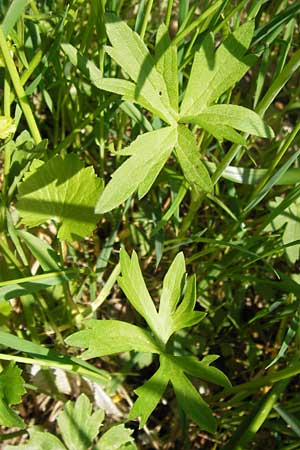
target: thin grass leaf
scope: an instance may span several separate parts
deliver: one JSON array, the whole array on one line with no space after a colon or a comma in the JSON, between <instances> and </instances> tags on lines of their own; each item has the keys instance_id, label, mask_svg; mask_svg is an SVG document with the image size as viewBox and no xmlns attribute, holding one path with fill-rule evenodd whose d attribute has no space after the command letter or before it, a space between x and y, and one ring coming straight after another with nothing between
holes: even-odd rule
<instances>
[{"instance_id":1,"label":"thin grass leaf","mask_svg":"<svg viewBox=\"0 0 300 450\"><path fill-rule=\"evenodd\" d=\"M31 276L18 279L11 280L3 282L0 282L0 299L8 300L16 297L20 297L29 294L34 293L52 286L63 283L77 277L78 273L72 269L68 270L46 273L39 275Z\"/></svg>"},{"instance_id":2,"label":"thin grass leaf","mask_svg":"<svg viewBox=\"0 0 300 450\"><path fill-rule=\"evenodd\" d=\"M13 29L15 25L21 16L24 12L28 3L29 3L29 0L13 0L10 5L8 10L1 25L5 36L7 36Z\"/></svg>"}]
</instances>

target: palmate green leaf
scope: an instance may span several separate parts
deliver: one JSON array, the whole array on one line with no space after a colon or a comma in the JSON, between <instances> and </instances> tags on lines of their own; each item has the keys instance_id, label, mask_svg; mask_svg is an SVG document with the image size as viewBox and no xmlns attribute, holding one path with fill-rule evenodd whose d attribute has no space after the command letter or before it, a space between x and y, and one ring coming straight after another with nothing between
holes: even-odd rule
<instances>
[{"instance_id":1,"label":"palmate green leaf","mask_svg":"<svg viewBox=\"0 0 300 450\"><path fill-rule=\"evenodd\" d=\"M167 342L173 331L173 322L172 318L174 314L182 292L186 268L185 267L185 262L183 252L177 254L164 278L162 291L160 300L159 313L159 319L162 325L161 329L163 342Z\"/></svg>"},{"instance_id":2,"label":"palmate green leaf","mask_svg":"<svg viewBox=\"0 0 300 450\"><path fill-rule=\"evenodd\" d=\"M231 134L233 128L247 133L266 138L270 138L274 137L273 129L262 120L258 114L245 107L234 105L227 105L219 104L217 105L209 106L200 114L196 116L183 117L181 120L198 125L210 132L216 137L219 135L236 143L241 143L242 137L237 138L237 135L230 136L228 135L229 127Z\"/></svg>"},{"instance_id":3,"label":"palmate green leaf","mask_svg":"<svg viewBox=\"0 0 300 450\"><path fill-rule=\"evenodd\" d=\"M198 116L197 125L206 130L210 134L215 137L218 141L222 142L225 139L237 144L242 145L247 145L246 139L232 128L228 126L218 123L217 127L211 122L202 117ZM193 123L193 119L189 122Z\"/></svg>"},{"instance_id":4,"label":"palmate green leaf","mask_svg":"<svg viewBox=\"0 0 300 450\"><path fill-rule=\"evenodd\" d=\"M99 89L120 95L125 99L139 104L155 114L157 114L157 110L137 91L135 83L128 80L115 78L104 78L102 73L92 61L80 54L76 48L70 44L61 44L62 49L69 59L72 64L79 70L92 85Z\"/></svg>"},{"instance_id":5,"label":"palmate green leaf","mask_svg":"<svg viewBox=\"0 0 300 450\"><path fill-rule=\"evenodd\" d=\"M178 140L176 148L176 153L179 163L188 182L199 190L206 192L211 192L213 188L209 173L204 164L201 160L199 150L196 143L195 138L191 131L186 126L180 125L178 127Z\"/></svg>"},{"instance_id":6,"label":"palmate green leaf","mask_svg":"<svg viewBox=\"0 0 300 450\"><path fill-rule=\"evenodd\" d=\"M204 429L210 432L214 432L216 427L216 422L208 405L201 397L193 385L185 375L180 364L176 364L177 357L173 357L168 354L160 354L160 367L150 379L142 386L135 391L138 396L129 414L129 419L140 418L140 429L144 426L152 412L153 412L164 392L170 380L175 391L178 402L187 415L195 421L201 429Z\"/></svg>"},{"instance_id":7,"label":"palmate green leaf","mask_svg":"<svg viewBox=\"0 0 300 450\"><path fill-rule=\"evenodd\" d=\"M133 350L143 352L159 353L160 349L150 334L144 329L128 323L116 320L88 320L86 323L86 329L75 333L65 340L68 345L89 349L82 354L83 359L87 359L116 353L125 352Z\"/></svg>"},{"instance_id":8,"label":"palmate green leaf","mask_svg":"<svg viewBox=\"0 0 300 450\"><path fill-rule=\"evenodd\" d=\"M171 124L175 122L174 116L175 114L170 106L169 98L166 84L162 76L155 67L155 62L141 38L122 21L116 16L112 14L106 14L106 28L107 34L113 47L106 47L107 53L117 62L136 84L135 98L140 95L145 98L157 115L167 122Z\"/></svg>"},{"instance_id":9,"label":"palmate green leaf","mask_svg":"<svg viewBox=\"0 0 300 450\"><path fill-rule=\"evenodd\" d=\"M0 425L2 425L8 427L14 427L21 428L21 429L25 428L25 424L24 422L13 409L11 409L5 400L3 400L0 396Z\"/></svg>"},{"instance_id":10,"label":"palmate green leaf","mask_svg":"<svg viewBox=\"0 0 300 450\"><path fill-rule=\"evenodd\" d=\"M95 208L96 213L104 213L117 207L138 189L141 184L140 195L145 195L155 180L163 164L168 158L177 140L177 129L174 127L168 127L146 133L140 136L128 147L123 150L118 154L131 155L112 175L111 179L101 195Z\"/></svg>"},{"instance_id":11,"label":"palmate green leaf","mask_svg":"<svg viewBox=\"0 0 300 450\"><path fill-rule=\"evenodd\" d=\"M300 197L283 211L274 218L271 223L266 229L266 231L277 230L285 226L282 237L283 244L285 245L300 239L300 224L299 220L300 214ZM288 258L291 263L295 263L299 259L300 253L300 244L297 244L286 247L286 253ZM274 209L280 206L280 205L283 200L284 199L280 197L276 197L275 200L269 203L271 208Z\"/></svg>"},{"instance_id":12,"label":"palmate green leaf","mask_svg":"<svg viewBox=\"0 0 300 450\"><path fill-rule=\"evenodd\" d=\"M216 355L209 355L210 360L206 361L205 358L201 361L198 361L196 357L190 356L177 356L175 357L168 355L169 360L173 362L171 363L187 374L201 379L207 382L216 384L225 388L231 387L231 383L224 373L215 367L209 365L212 362L219 357Z\"/></svg>"},{"instance_id":13,"label":"palmate green leaf","mask_svg":"<svg viewBox=\"0 0 300 450\"><path fill-rule=\"evenodd\" d=\"M122 449L135 450L136 448L132 435L133 431L127 428L122 424L111 427L111 428L103 434L97 443L93 448L95 450L124 450ZM129 448L126 444L131 444Z\"/></svg>"},{"instance_id":14,"label":"palmate green leaf","mask_svg":"<svg viewBox=\"0 0 300 450\"><path fill-rule=\"evenodd\" d=\"M20 403L23 395L26 393L25 387L25 382L21 375L22 370L17 367L13 361L0 373L0 425L8 426L10 427L14 426L22 428L24 427L24 422L13 410L9 408L10 405L14 405Z\"/></svg>"},{"instance_id":15,"label":"palmate green leaf","mask_svg":"<svg viewBox=\"0 0 300 450\"><path fill-rule=\"evenodd\" d=\"M142 352L159 354L160 366L154 375L142 386L136 390L138 398L134 404L129 415L129 419L140 418L140 427L143 427L164 393L169 381L173 384L178 401L185 412L190 417L202 428L213 433L215 427L215 421L208 406L203 400L184 373L226 387L230 386L230 382L220 370L209 365L218 357L214 355L209 355L199 362L195 357L183 357L175 356L167 352L166 344L171 334L184 327L197 323L205 317L205 313L198 311L194 311L196 300L196 292L195 275L189 279L184 290L185 266L183 254L177 255L166 275L164 280L161 298L161 305L158 314L145 284L139 265L137 256L134 252L131 258L122 248L120 259L122 277L119 278L119 284L133 306L146 321L156 336L154 339L146 330L127 323L114 320L90 320L86 322L87 328L72 335L66 339L67 344L87 348L81 357L88 358L134 350Z\"/></svg>"},{"instance_id":16,"label":"palmate green leaf","mask_svg":"<svg viewBox=\"0 0 300 450\"><path fill-rule=\"evenodd\" d=\"M140 418L140 423L139 428L143 427L159 402L164 392L167 387L169 381L168 364L166 364L166 360L164 358L160 358L160 366L153 376L142 386L135 390L135 392L138 396L138 398L135 402L130 411L129 416L129 421L138 417Z\"/></svg>"},{"instance_id":17,"label":"palmate green leaf","mask_svg":"<svg viewBox=\"0 0 300 450\"><path fill-rule=\"evenodd\" d=\"M17 367L12 361L0 374L0 394L1 398L5 399L9 405L19 404L21 400L26 391L24 385L25 383L21 375L22 370Z\"/></svg>"},{"instance_id":18,"label":"palmate green leaf","mask_svg":"<svg viewBox=\"0 0 300 450\"><path fill-rule=\"evenodd\" d=\"M167 26L163 23L159 27L156 35L155 58L157 70L161 73L165 81L171 107L177 112L178 110L178 70L177 53L177 49L176 45L173 45L169 35Z\"/></svg>"},{"instance_id":19,"label":"palmate green leaf","mask_svg":"<svg viewBox=\"0 0 300 450\"><path fill-rule=\"evenodd\" d=\"M118 283L121 288L132 305L141 316L145 319L149 326L156 335L160 336L160 330L158 314L151 297L147 289L139 264L137 254L132 251L131 259L123 247L120 252L120 259L122 276L118 278Z\"/></svg>"},{"instance_id":20,"label":"palmate green leaf","mask_svg":"<svg viewBox=\"0 0 300 450\"><path fill-rule=\"evenodd\" d=\"M57 437L47 432L38 430L38 427L32 427L29 431L30 439L24 444L20 444L16 446L12 445L6 446L6 450L53 450L67 450L66 448Z\"/></svg>"},{"instance_id":21,"label":"palmate green leaf","mask_svg":"<svg viewBox=\"0 0 300 450\"><path fill-rule=\"evenodd\" d=\"M122 277L118 277L118 282L121 288L132 305L146 321L153 332L162 343L166 344L172 334L180 329L197 324L207 315L204 312L194 311L196 300L196 290L195 277L191 277L187 284L187 287L182 302L178 304L184 287L185 269L184 257L182 253L178 254L171 265L164 279L159 311L158 314L145 284L138 261L137 255L133 251L131 259L123 248L120 255Z\"/></svg>"},{"instance_id":22,"label":"palmate green leaf","mask_svg":"<svg viewBox=\"0 0 300 450\"><path fill-rule=\"evenodd\" d=\"M175 391L176 397L179 404L186 414L188 416L202 429L206 430L211 433L214 433L216 429L216 421L212 414L211 410L207 404L202 398L188 378L184 375L183 371L178 370L176 366L169 364L169 374L171 382Z\"/></svg>"},{"instance_id":23,"label":"palmate green leaf","mask_svg":"<svg viewBox=\"0 0 300 450\"><path fill-rule=\"evenodd\" d=\"M33 227L41 224L50 219L55 219L59 225L58 238L70 241L77 240L90 235L95 227L98 220L98 216L94 212L96 200L103 187L102 182L95 174L93 167L88 167L84 168L83 162L74 154L68 154L64 159L59 156L55 156L45 163L36 160L32 164L30 170L19 187L18 201L16 206L24 224L29 227Z\"/></svg>"},{"instance_id":24,"label":"palmate green leaf","mask_svg":"<svg viewBox=\"0 0 300 450\"><path fill-rule=\"evenodd\" d=\"M227 90L240 80L249 68L257 60L251 55L244 56L251 42L254 29L254 23L250 21L240 27L234 32L221 44L215 52L213 35L210 34L204 38L201 48L195 55L190 77L181 107L180 116L190 116L200 114L204 109L215 101Z\"/></svg>"},{"instance_id":25,"label":"palmate green leaf","mask_svg":"<svg viewBox=\"0 0 300 450\"><path fill-rule=\"evenodd\" d=\"M184 328L190 327L195 325L205 318L206 313L199 311L194 311L195 306L196 302L196 276L192 275L187 281L185 293L182 301L177 308L173 315L168 320L172 323L171 334Z\"/></svg>"},{"instance_id":26,"label":"palmate green leaf","mask_svg":"<svg viewBox=\"0 0 300 450\"><path fill-rule=\"evenodd\" d=\"M75 403L71 401L67 402L57 418L57 422L64 442L69 450L85 450L90 447L94 439L98 434L104 418L104 412L99 409L92 414L92 405L86 394L81 394L77 399Z\"/></svg>"}]
</instances>

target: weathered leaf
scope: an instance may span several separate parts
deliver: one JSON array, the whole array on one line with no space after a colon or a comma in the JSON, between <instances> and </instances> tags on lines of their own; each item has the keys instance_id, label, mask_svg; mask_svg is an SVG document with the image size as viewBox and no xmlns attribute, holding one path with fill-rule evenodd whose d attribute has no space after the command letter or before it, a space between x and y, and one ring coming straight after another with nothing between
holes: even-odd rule
<instances>
[{"instance_id":1,"label":"weathered leaf","mask_svg":"<svg viewBox=\"0 0 300 450\"><path fill-rule=\"evenodd\" d=\"M24 427L24 423L20 417L12 410L8 406L13 405L20 403L23 395L26 393L25 387L25 382L21 375L22 370L17 367L13 361L0 373L0 425L9 426L9 427L16 426L22 428Z\"/></svg>"},{"instance_id":2,"label":"weathered leaf","mask_svg":"<svg viewBox=\"0 0 300 450\"><path fill-rule=\"evenodd\" d=\"M121 450L122 446L128 443L133 443L133 437L131 436L133 431L127 428L122 424L112 427L102 435L93 450Z\"/></svg>"},{"instance_id":3,"label":"weathered leaf","mask_svg":"<svg viewBox=\"0 0 300 450\"><path fill-rule=\"evenodd\" d=\"M168 29L166 25L163 23L159 26L156 37L155 56L156 65L157 69L163 77L166 85L170 103L170 104L177 113L178 109L178 74L177 51L177 47L172 42L169 36Z\"/></svg>"},{"instance_id":4,"label":"weathered leaf","mask_svg":"<svg viewBox=\"0 0 300 450\"><path fill-rule=\"evenodd\" d=\"M32 165L24 180L20 185L17 206L19 213L22 218L22 222L29 227L34 227L52 218L56 220L60 225L58 233L58 238L71 241L89 236L95 227L99 217L94 213L94 209L97 198L102 189L102 180L97 178L92 167L88 167L84 168L83 162L74 154L68 154L64 159L59 156L55 156L44 164L39 161L35 161Z\"/></svg>"},{"instance_id":5,"label":"weathered leaf","mask_svg":"<svg viewBox=\"0 0 300 450\"><path fill-rule=\"evenodd\" d=\"M175 122L173 115L170 112L170 104L166 85L162 76L157 70L153 59L141 38L122 21L117 16L110 14L105 15L107 19L106 28L107 34L113 47L106 47L107 53L117 62L136 84L136 88L135 97L142 96L151 104L152 108L162 119L171 124Z\"/></svg>"},{"instance_id":6,"label":"weathered leaf","mask_svg":"<svg viewBox=\"0 0 300 450\"><path fill-rule=\"evenodd\" d=\"M168 367L165 363L165 359L161 357L160 360L160 367L150 379L142 386L135 390L135 392L138 396L138 398L135 402L130 411L129 420L134 419L140 416L140 429L144 426L152 412L153 412L164 392L168 384L169 380Z\"/></svg>"},{"instance_id":7,"label":"weathered leaf","mask_svg":"<svg viewBox=\"0 0 300 450\"><path fill-rule=\"evenodd\" d=\"M163 284L163 288L160 300L159 314L159 318L161 323L163 336L161 335L163 342L167 342L173 330L173 316L175 312L176 307L178 303L182 292L185 273L185 262L183 252L177 254L164 278Z\"/></svg>"},{"instance_id":8,"label":"weathered leaf","mask_svg":"<svg viewBox=\"0 0 300 450\"><path fill-rule=\"evenodd\" d=\"M6 450L16 450L14 449L23 450L67 450L66 448L57 437L47 432L43 431L39 431L37 427L32 427L34 428L29 429L30 439L24 444L18 444L17 446L11 445L6 446Z\"/></svg>"},{"instance_id":9,"label":"weathered leaf","mask_svg":"<svg viewBox=\"0 0 300 450\"><path fill-rule=\"evenodd\" d=\"M160 336L160 330L158 314L145 284L136 253L133 251L131 259L124 249L121 249L120 255L121 269L122 276L118 278L118 283L132 305L141 316L145 319L149 326L156 335Z\"/></svg>"},{"instance_id":10,"label":"weathered leaf","mask_svg":"<svg viewBox=\"0 0 300 450\"><path fill-rule=\"evenodd\" d=\"M176 154L185 177L190 184L196 187L196 188L205 192L210 192L213 187L208 171L200 158L200 154L193 134L188 128L182 125L179 125L178 130L178 140L176 148Z\"/></svg>"},{"instance_id":11,"label":"weathered leaf","mask_svg":"<svg viewBox=\"0 0 300 450\"><path fill-rule=\"evenodd\" d=\"M166 161L175 145L177 138L177 131L175 127L167 127L155 131L146 133L140 136L128 147L122 150L119 154L131 155L113 174L111 180L105 188L96 206L96 213L104 213L113 209L118 206L137 190L140 185L145 186L145 182L149 189L154 181L153 174L158 176L157 168L161 166L162 160ZM141 191L142 195L146 195L146 190L144 186ZM148 176L150 179L151 183L147 183Z\"/></svg>"},{"instance_id":12,"label":"weathered leaf","mask_svg":"<svg viewBox=\"0 0 300 450\"><path fill-rule=\"evenodd\" d=\"M66 343L69 345L88 349L81 355L84 359L88 359L105 355L129 351L133 350L143 352L159 353L160 350L151 336L147 331L134 325L116 320L90 320L86 322L86 329L73 334L66 339Z\"/></svg>"},{"instance_id":13,"label":"weathered leaf","mask_svg":"<svg viewBox=\"0 0 300 450\"><path fill-rule=\"evenodd\" d=\"M220 95L240 80L249 68L255 61L254 57L250 55L244 56L252 39L254 28L254 22L247 22L230 35L218 49L214 52L214 42L212 34L206 36L199 51L195 55L190 77L182 104L181 109L181 116L189 116L198 114L220 97Z\"/></svg>"},{"instance_id":14,"label":"weathered leaf","mask_svg":"<svg viewBox=\"0 0 300 450\"><path fill-rule=\"evenodd\" d=\"M272 222L266 229L268 231L272 230L277 230L284 226L285 226L282 237L283 244L285 245L300 239L300 224L299 220L300 214L300 196L297 200L288 207L280 214L275 217ZM287 257L291 263L295 263L299 258L300 248L300 244L297 244L286 247ZM270 207L273 209L277 208L284 199L280 197L276 197L274 201L270 202Z\"/></svg>"},{"instance_id":15,"label":"weathered leaf","mask_svg":"<svg viewBox=\"0 0 300 450\"><path fill-rule=\"evenodd\" d=\"M241 131L258 136L266 138L272 138L274 135L272 128L263 121L258 114L245 107L234 105L217 104L219 105L208 106L201 114L196 116L184 117L182 120L202 126L203 123L209 124L216 129L223 126L234 128Z\"/></svg>"},{"instance_id":16,"label":"weathered leaf","mask_svg":"<svg viewBox=\"0 0 300 450\"><path fill-rule=\"evenodd\" d=\"M97 410L92 415L92 405L86 394L81 394L77 399L75 403L70 401L66 403L63 410L58 416L57 421L64 442L69 450L85 450L90 447L94 439L98 434L99 430L104 418L104 412L101 410Z\"/></svg>"},{"instance_id":17,"label":"weathered leaf","mask_svg":"<svg viewBox=\"0 0 300 450\"><path fill-rule=\"evenodd\" d=\"M16 126L12 118L3 116L0 116L0 139L4 139L8 138L10 134L13 134L16 130Z\"/></svg>"}]
</instances>

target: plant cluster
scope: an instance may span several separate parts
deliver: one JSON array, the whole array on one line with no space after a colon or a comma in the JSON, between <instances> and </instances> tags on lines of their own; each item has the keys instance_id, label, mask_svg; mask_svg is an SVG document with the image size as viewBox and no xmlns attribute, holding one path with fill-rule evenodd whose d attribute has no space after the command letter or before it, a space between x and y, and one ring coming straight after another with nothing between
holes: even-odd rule
<instances>
[{"instance_id":1,"label":"plant cluster","mask_svg":"<svg viewBox=\"0 0 300 450\"><path fill-rule=\"evenodd\" d=\"M60 2L5 0L0 6L0 84L3 95L0 110L0 165L0 425L4 449L134 450L139 448L172 449L194 448L240 450L246 448L298 449L300 432L298 383L300 323L299 294L299 116L299 3L295 1L248 1L215 0L166 2L101 0Z\"/></svg>"}]
</instances>

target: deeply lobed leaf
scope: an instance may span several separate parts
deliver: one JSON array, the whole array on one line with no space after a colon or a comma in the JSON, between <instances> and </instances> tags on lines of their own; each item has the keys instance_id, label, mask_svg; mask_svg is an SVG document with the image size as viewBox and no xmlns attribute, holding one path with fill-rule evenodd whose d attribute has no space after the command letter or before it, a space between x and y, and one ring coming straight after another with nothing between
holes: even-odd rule
<instances>
[{"instance_id":1,"label":"deeply lobed leaf","mask_svg":"<svg viewBox=\"0 0 300 450\"><path fill-rule=\"evenodd\" d=\"M241 79L251 65L255 62L255 58L250 55L245 56L251 42L254 30L254 23L250 20L240 27L225 40L215 52L214 47L214 40L212 34L207 35L204 39L200 49L195 56L189 80L181 107L180 113L180 117L200 114L204 109L215 101L228 89Z\"/></svg>"},{"instance_id":2,"label":"deeply lobed leaf","mask_svg":"<svg viewBox=\"0 0 300 450\"><path fill-rule=\"evenodd\" d=\"M97 410L92 415L92 405L86 394L82 394L77 398L76 403L69 401L65 404L63 411L58 415L57 422L63 439L68 449L69 450L85 450L90 447L94 439L98 435L99 430L104 418L104 412L101 410Z\"/></svg>"},{"instance_id":3,"label":"deeply lobed leaf","mask_svg":"<svg viewBox=\"0 0 300 450\"><path fill-rule=\"evenodd\" d=\"M175 122L171 109L166 84L162 76L157 70L153 59L141 38L122 21L116 16L112 14L106 14L106 32L113 47L105 47L108 54L117 62L136 84L135 97L141 96L145 98L157 115L167 122L171 124Z\"/></svg>"},{"instance_id":4,"label":"deeply lobed leaf","mask_svg":"<svg viewBox=\"0 0 300 450\"><path fill-rule=\"evenodd\" d=\"M104 213L117 207L131 195L140 187L140 196L145 195L155 180L161 168L169 157L177 139L177 129L174 127L168 127L146 133L140 136L128 147L122 150L119 154L132 155L113 173L112 178L104 190L96 206L96 213Z\"/></svg>"},{"instance_id":5,"label":"deeply lobed leaf","mask_svg":"<svg viewBox=\"0 0 300 450\"><path fill-rule=\"evenodd\" d=\"M128 323L115 320L90 320L86 322L86 329L75 333L66 339L66 344L88 349L82 355L83 359L87 359L116 353L125 352L133 350L143 352L159 353L160 349L147 331L134 325Z\"/></svg>"}]
</instances>

